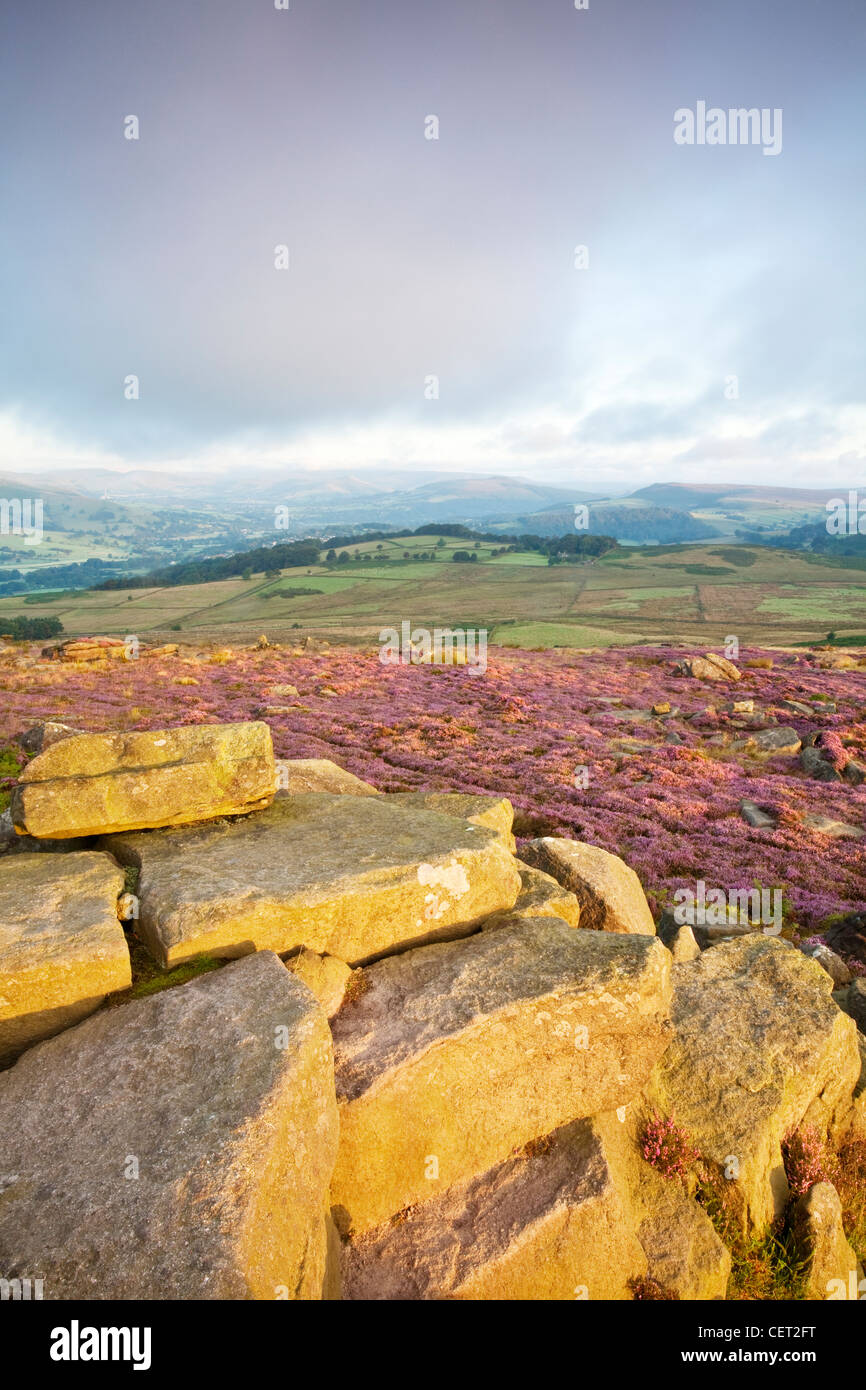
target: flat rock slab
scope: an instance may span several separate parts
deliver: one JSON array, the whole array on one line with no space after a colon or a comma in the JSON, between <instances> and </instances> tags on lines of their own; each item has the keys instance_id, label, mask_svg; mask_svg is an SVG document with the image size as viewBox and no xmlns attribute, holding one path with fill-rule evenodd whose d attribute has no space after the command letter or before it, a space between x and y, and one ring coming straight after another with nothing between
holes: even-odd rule
<instances>
[{"instance_id":1,"label":"flat rock slab","mask_svg":"<svg viewBox=\"0 0 866 1390\"><path fill-rule=\"evenodd\" d=\"M256 817L195 828L108 837L104 843L121 862L140 867L138 931L162 966L176 965L202 954L237 956L258 948L286 954L304 946L355 965L410 944L462 934L490 913L513 906L521 884L514 861L493 832L434 812L395 804L391 798L308 793L279 799Z\"/></svg>"},{"instance_id":2,"label":"flat rock slab","mask_svg":"<svg viewBox=\"0 0 866 1390\"><path fill-rule=\"evenodd\" d=\"M76 1028L33 1049L0 1078L0 1268L6 1277L42 1276L45 1299L155 1300L319 1298L331 1290L325 1200L337 1139L330 1033L323 1014L308 990L270 953L260 953L179 987L99 1013Z\"/></svg>"},{"instance_id":3,"label":"flat rock slab","mask_svg":"<svg viewBox=\"0 0 866 1390\"><path fill-rule=\"evenodd\" d=\"M675 970L672 1012L675 1037L652 1077L646 1103L683 1128L705 1161L718 1167L743 1226L762 1229L780 1212L789 1194L780 1150L784 1134L801 1123L813 1102L822 1112L809 1118L828 1122L848 1111L861 1068L855 1026L831 998L832 980L820 966L786 942L754 932L735 940L718 944Z\"/></svg>"},{"instance_id":4,"label":"flat rock slab","mask_svg":"<svg viewBox=\"0 0 866 1390\"><path fill-rule=\"evenodd\" d=\"M377 789L328 759L277 760L276 766L277 794L295 795L310 792L371 796L379 794Z\"/></svg>"},{"instance_id":5,"label":"flat rock slab","mask_svg":"<svg viewBox=\"0 0 866 1390\"><path fill-rule=\"evenodd\" d=\"M0 1062L8 1061L29 1045L71 1026L98 1008L107 994L131 985L130 957L116 907L124 886L124 872L108 854L90 851L62 855L20 854L0 859Z\"/></svg>"},{"instance_id":6,"label":"flat rock slab","mask_svg":"<svg viewBox=\"0 0 866 1390\"><path fill-rule=\"evenodd\" d=\"M333 1021L337 1091L341 1120L341 1142L331 1192L340 1230L361 1233L398 1212L504 1160L516 1148L569 1122L624 1103L638 1093L667 1043L671 956L657 939L577 931L558 918L520 918L509 925L461 941L418 948L365 969L366 992L343 1007Z\"/></svg>"},{"instance_id":7,"label":"flat rock slab","mask_svg":"<svg viewBox=\"0 0 866 1390\"><path fill-rule=\"evenodd\" d=\"M555 877L559 883L577 897L580 907L580 927L618 933L655 935L655 924L638 876L623 860L593 845L561 838L544 837L531 841L523 847L522 854L527 863Z\"/></svg>"},{"instance_id":8,"label":"flat rock slab","mask_svg":"<svg viewBox=\"0 0 866 1390\"><path fill-rule=\"evenodd\" d=\"M52 744L25 767L10 806L16 830L42 838L64 838L154 827L181 825L262 808L272 800L275 788L275 768L270 730L263 722L190 727L143 733L77 735Z\"/></svg>"},{"instance_id":9,"label":"flat rock slab","mask_svg":"<svg viewBox=\"0 0 866 1390\"><path fill-rule=\"evenodd\" d=\"M376 1229L343 1248L343 1297L352 1300L596 1300L629 1300L629 1280L643 1276L648 1262L628 1220L592 1122L582 1119L486 1172L405 1213L400 1221Z\"/></svg>"},{"instance_id":10,"label":"flat rock slab","mask_svg":"<svg viewBox=\"0 0 866 1390\"><path fill-rule=\"evenodd\" d=\"M512 829L514 812L512 804L508 798L491 795L443 792L390 793L390 799L408 806L431 810L463 819L471 823L495 831L509 850L514 851L515 845Z\"/></svg>"}]
</instances>

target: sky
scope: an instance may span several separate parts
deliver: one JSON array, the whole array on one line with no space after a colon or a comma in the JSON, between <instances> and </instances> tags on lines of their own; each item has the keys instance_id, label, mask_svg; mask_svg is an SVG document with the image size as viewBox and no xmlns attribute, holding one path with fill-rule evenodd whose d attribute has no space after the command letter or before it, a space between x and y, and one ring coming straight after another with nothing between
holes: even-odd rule
<instances>
[{"instance_id":1,"label":"sky","mask_svg":"<svg viewBox=\"0 0 866 1390\"><path fill-rule=\"evenodd\" d=\"M611 492L668 480L850 486L866 480L864 205L866 201L866 9L861 0L701 0L591 0L581 11L569 0L292 0L281 10L270 0L1 0L0 22L0 470L23 472L90 465L220 473L250 467L377 468L512 473L559 485ZM677 143L675 112L745 107L774 113L781 144Z\"/></svg>"}]
</instances>

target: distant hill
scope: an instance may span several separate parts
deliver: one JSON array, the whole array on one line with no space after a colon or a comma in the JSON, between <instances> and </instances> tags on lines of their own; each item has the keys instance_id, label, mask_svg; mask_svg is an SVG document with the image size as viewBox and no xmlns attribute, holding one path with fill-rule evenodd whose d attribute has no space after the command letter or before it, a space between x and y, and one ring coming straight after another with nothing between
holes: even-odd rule
<instances>
[{"instance_id":1,"label":"distant hill","mask_svg":"<svg viewBox=\"0 0 866 1390\"><path fill-rule=\"evenodd\" d=\"M597 498L600 494L542 484L514 477L482 475L478 477L460 477L443 480L412 489L409 496L413 502L439 512L445 510L452 512L467 508L475 515L513 514L528 507L541 508L561 504L587 502Z\"/></svg>"},{"instance_id":2,"label":"distant hill","mask_svg":"<svg viewBox=\"0 0 866 1390\"><path fill-rule=\"evenodd\" d=\"M654 504L684 509L705 508L721 502L800 504L823 508L829 498L839 495L839 488L822 489L791 488L763 485L723 484L718 483L692 484L661 483L651 485L633 492L632 497L642 498Z\"/></svg>"},{"instance_id":3,"label":"distant hill","mask_svg":"<svg viewBox=\"0 0 866 1390\"><path fill-rule=\"evenodd\" d=\"M289 465L271 469L256 467L205 475L165 470L55 469L38 475L0 474L0 498L43 498L45 534L51 533L53 549L0 541L0 565L17 565L27 571L99 559L115 566L99 578L120 572L166 570L172 560L184 565L197 557L225 557L254 547L314 536L349 535L367 530L396 533L426 525L460 524L478 532L555 538L573 532L575 503L589 506L590 534L603 534L631 544L675 544L717 539L771 541L817 551L820 547L804 529L823 521L826 500L840 491L721 483L654 483L623 497L544 481L544 474L521 476L382 468L305 469ZM51 574L45 582L74 586L82 575ZM275 519L278 508L284 515L278 527Z\"/></svg>"},{"instance_id":4,"label":"distant hill","mask_svg":"<svg viewBox=\"0 0 866 1390\"><path fill-rule=\"evenodd\" d=\"M140 509L131 509L122 504L109 502L100 497L95 497L77 486L46 481L46 475L22 475L3 472L0 476L0 498L41 500L43 505L44 529L49 530L92 530L103 522L133 525L140 524L141 514Z\"/></svg>"},{"instance_id":5,"label":"distant hill","mask_svg":"<svg viewBox=\"0 0 866 1390\"><path fill-rule=\"evenodd\" d=\"M672 543L708 539L721 535L718 529L692 516L686 511L627 500L622 503L589 503L589 534L606 534L620 541ZM517 519L516 528L544 536L562 535L575 528L574 508L555 507L542 510Z\"/></svg>"},{"instance_id":6,"label":"distant hill","mask_svg":"<svg viewBox=\"0 0 866 1390\"><path fill-rule=\"evenodd\" d=\"M286 505L303 524L345 526L364 524L411 526L433 521L482 522L562 503L590 500L600 494L504 475L447 473L440 470L360 469L356 470L272 469L253 468L226 474L199 475L135 469L115 472L107 469L57 470L41 476L59 489L74 490L79 496L115 499L184 507L206 503L234 514L254 514L274 505Z\"/></svg>"}]
</instances>

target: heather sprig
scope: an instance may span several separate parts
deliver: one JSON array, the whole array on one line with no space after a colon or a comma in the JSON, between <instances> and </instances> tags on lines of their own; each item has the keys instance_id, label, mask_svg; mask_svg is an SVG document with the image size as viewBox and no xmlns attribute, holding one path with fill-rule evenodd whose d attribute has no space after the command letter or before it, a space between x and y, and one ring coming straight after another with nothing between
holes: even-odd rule
<instances>
[{"instance_id":1,"label":"heather sprig","mask_svg":"<svg viewBox=\"0 0 866 1390\"><path fill-rule=\"evenodd\" d=\"M663 1117L654 1112L645 1120L640 1136L640 1149L645 1160L666 1178L685 1179L700 1156L698 1150L694 1148L685 1130L670 1117Z\"/></svg>"},{"instance_id":2,"label":"heather sprig","mask_svg":"<svg viewBox=\"0 0 866 1390\"><path fill-rule=\"evenodd\" d=\"M783 1138L782 1151L786 1175L792 1196L797 1197L805 1195L817 1182L834 1182L838 1167L838 1158L829 1148L823 1135L815 1126L807 1125L791 1131Z\"/></svg>"}]
</instances>

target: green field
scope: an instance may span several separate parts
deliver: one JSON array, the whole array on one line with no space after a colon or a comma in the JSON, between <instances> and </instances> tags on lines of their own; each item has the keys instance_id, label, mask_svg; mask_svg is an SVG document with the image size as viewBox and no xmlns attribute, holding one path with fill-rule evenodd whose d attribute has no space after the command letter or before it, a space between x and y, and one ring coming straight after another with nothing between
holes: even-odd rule
<instances>
[{"instance_id":1,"label":"green field","mask_svg":"<svg viewBox=\"0 0 866 1390\"><path fill-rule=\"evenodd\" d=\"M352 545L348 561L283 570L277 578L262 575L173 588L73 592L30 606L19 597L0 598L0 632L4 615L58 616L68 634L138 634L162 641L182 633L186 639L248 641L263 632L276 642L304 633L318 633L334 640L363 641L404 620L428 627L454 625L487 626L491 641L508 645L587 647L648 640L693 640L717 647L731 633L743 643L791 644L822 640L830 628L841 638L866 633L866 573L813 561L802 553L747 547L672 546L623 549L584 563L551 566L537 553L490 554L496 545L449 539L437 548L435 535ZM476 551L477 563L455 563L451 557L456 549ZM416 556L433 548L438 558L421 560ZM318 591L304 594L284 592L299 589Z\"/></svg>"}]
</instances>

